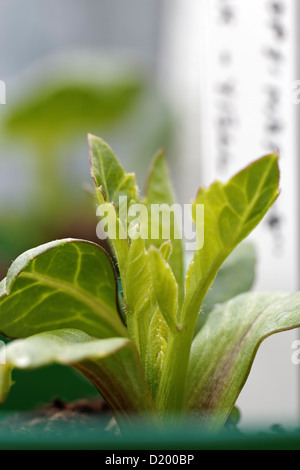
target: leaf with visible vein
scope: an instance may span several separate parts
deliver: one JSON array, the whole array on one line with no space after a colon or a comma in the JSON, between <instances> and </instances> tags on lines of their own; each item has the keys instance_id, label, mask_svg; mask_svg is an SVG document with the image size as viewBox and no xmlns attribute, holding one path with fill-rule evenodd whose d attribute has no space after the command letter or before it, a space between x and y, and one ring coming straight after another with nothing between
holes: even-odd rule
<instances>
[{"instance_id":1,"label":"leaf with visible vein","mask_svg":"<svg viewBox=\"0 0 300 470\"><path fill-rule=\"evenodd\" d=\"M2 282L0 302L0 330L4 335L14 338L24 337L47 330L62 328L75 328L80 329L93 336L100 338L116 336L127 336L126 329L119 316L117 304L117 290L115 274L110 259L105 251L98 245L82 240L66 239L49 243L28 251L15 260L8 272L6 279Z\"/></svg>"},{"instance_id":2,"label":"leaf with visible vein","mask_svg":"<svg viewBox=\"0 0 300 470\"><path fill-rule=\"evenodd\" d=\"M193 215L195 219L195 209L197 204L204 204L204 245L202 249L196 251L187 273L186 280L186 296L183 314L186 320L190 310L195 315L199 310L204 297L215 278L220 266L237 245L252 231L261 220L279 195L278 186L279 178L278 157L275 153L259 159L238 173L225 184L218 182L213 183L208 189L201 187L193 204Z\"/></svg>"},{"instance_id":3,"label":"leaf with visible vein","mask_svg":"<svg viewBox=\"0 0 300 470\"><path fill-rule=\"evenodd\" d=\"M186 407L188 411L195 411L199 413L199 418L208 419L207 425L216 429L222 427L235 403L248 375L258 347L265 338L277 332L292 329L300 326L300 293L289 294L281 293L255 293L243 293L222 305L217 306L209 315L205 324L194 340L192 348L187 379Z\"/></svg>"},{"instance_id":4,"label":"leaf with visible vein","mask_svg":"<svg viewBox=\"0 0 300 470\"><path fill-rule=\"evenodd\" d=\"M45 332L35 335L23 340L15 340L6 346L6 364L0 367L0 402L4 401L12 384L11 377L11 371L15 368L26 370L46 366L53 363L69 365L77 369L91 381L114 412L119 423L129 422L135 418L136 413L141 413L147 416L154 411L154 405L146 385L140 365L138 356L134 344L125 338L113 338L101 340L96 340L85 333L75 329L63 329L58 331Z\"/></svg>"}]
</instances>

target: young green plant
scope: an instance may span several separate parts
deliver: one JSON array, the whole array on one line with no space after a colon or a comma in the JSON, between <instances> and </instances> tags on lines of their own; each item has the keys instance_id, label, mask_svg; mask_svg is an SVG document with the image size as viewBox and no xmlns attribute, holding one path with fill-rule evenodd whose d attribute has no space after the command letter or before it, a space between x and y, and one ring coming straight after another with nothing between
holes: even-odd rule
<instances>
[{"instance_id":1,"label":"young green plant","mask_svg":"<svg viewBox=\"0 0 300 470\"><path fill-rule=\"evenodd\" d=\"M300 326L300 293L250 293L254 275L254 255L252 246L242 242L262 219L279 195L278 157L273 153L254 162L234 176L227 183L215 182L208 188L200 188L190 210L198 231L204 230L204 245L195 251L191 262L186 271L183 241L175 236L176 220L171 215L158 219L158 237L151 239L151 206L159 204L170 209L175 201L164 152L160 152L155 156L148 176L145 193L140 195L134 174L126 173L110 147L99 138L89 134L91 172L98 206L106 209L106 216L101 215L110 249L109 254L99 245L85 240L67 239L54 241L28 251L15 260L0 285L0 331L8 338L14 338L6 347L6 363L0 366L0 401L5 401L12 383L11 375L14 368L25 369L40 367L53 363L67 364L77 369L93 383L111 408L119 425L134 423L137 416L146 420L179 422L186 416L196 414L201 424L212 429L221 429L229 416L248 375L256 352L263 339L274 333ZM138 223L123 217L122 197L126 197L128 214L135 203L144 215ZM204 219L197 220L197 204L204 206ZM164 224L168 224L170 238L164 239Z\"/></svg>"}]
</instances>

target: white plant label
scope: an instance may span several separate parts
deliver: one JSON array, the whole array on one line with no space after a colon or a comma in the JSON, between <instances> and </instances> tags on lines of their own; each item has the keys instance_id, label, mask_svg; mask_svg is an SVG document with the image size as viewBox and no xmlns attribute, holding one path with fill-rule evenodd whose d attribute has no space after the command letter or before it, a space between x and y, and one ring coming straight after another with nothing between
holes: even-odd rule
<instances>
[{"instance_id":1,"label":"white plant label","mask_svg":"<svg viewBox=\"0 0 300 470\"><path fill-rule=\"evenodd\" d=\"M215 179L226 180L249 163L263 155L276 151L280 153L281 193L277 201L260 224L249 237L256 247L258 263L254 290L288 291L299 290L299 194L299 141L300 75L298 71L299 41L297 30L300 16L300 1L293 0L164 0L165 11L164 40L161 61L162 84L172 103L179 123L178 138L175 149L179 149L177 157L181 165L178 187L195 191L199 183L209 185ZM293 331L275 335L262 343L246 386L238 400L245 422L260 419L273 424L275 419L289 423L298 416L299 404L299 368L291 359L291 344L299 332Z\"/></svg>"},{"instance_id":2,"label":"white plant label","mask_svg":"<svg viewBox=\"0 0 300 470\"><path fill-rule=\"evenodd\" d=\"M297 59L296 2L292 0L251 0L251 2L234 0L210 0L203 9L204 39L204 55L205 84L202 90L202 122L206 129L202 133L203 154L202 169L207 185L215 178L224 180L256 158L268 153L279 152L279 162L281 173L281 192L280 197L251 237L257 247L259 263L257 277L257 287L290 291L298 289L298 248L299 244L298 221L299 214L298 195L298 144L297 140L298 112L296 95Z\"/></svg>"}]
</instances>

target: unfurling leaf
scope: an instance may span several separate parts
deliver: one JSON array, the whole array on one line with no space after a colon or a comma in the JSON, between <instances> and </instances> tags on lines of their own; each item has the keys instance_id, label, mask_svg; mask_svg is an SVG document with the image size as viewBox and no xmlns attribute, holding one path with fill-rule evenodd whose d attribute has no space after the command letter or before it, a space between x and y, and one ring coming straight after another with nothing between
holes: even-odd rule
<instances>
[{"instance_id":1,"label":"unfurling leaf","mask_svg":"<svg viewBox=\"0 0 300 470\"><path fill-rule=\"evenodd\" d=\"M149 247L149 257L152 276L152 282L155 295L159 308L169 328L176 330L176 316L178 309L178 285L174 275L169 265L164 258L162 253L154 247Z\"/></svg>"},{"instance_id":2,"label":"unfurling leaf","mask_svg":"<svg viewBox=\"0 0 300 470\"><path fill-rule=\"evenodd\" d=\"M115 205L118 217L119 217L119 197L125 196L129 206L132 200L137 201L139 197L138 192L135 175L132 173L126 173L119 161L108 144L101 139L93 135L89 135L90 157L91 174L96 188L102 187L105 199Z\"/></svg>"},{"instance_id":3,"label":"unfurling leaf","mask_svg":"<svg viewBox=\"0 0 300 470\"><path fill-rule=\"evenodd\" d=\"M137 344L140 354L144 357L147 339L149 324L149 305L151 305L152 287L152 280L149 262L149 257L145 247L145 241L141 238L137 238L132 240L127 259L125 281L125 300L127 311L127 324L129 336Z\"/></svg>"},{"instance_id":4,"label":"unfurling leaf","mask_svg":"<svg viewBox=\"0 0 300 470\"><path fill-rule=\"evenodd\" d=\"M183 302L184 288L184 259L182 239L176 237L181 221L176 218L176 211L173 211L173 206L175 203L175 197L164 152L160 151L154 158L148 176L145 192L145 203L149 212L149 238L146 242L146 246L154 245L156 248L160 248L161 244L167 241L163 236L165 231L169 233L169 237L172 243L172 252L170 255L169 262L178 284L178 292L179 304ZM158 213L157 217L153 217L153 205L159 206L163 208L165 206L164 220L163 215ZM156 238L151 238L151 233L156 233L160 235Z\"/></svg>"}]
</instances>

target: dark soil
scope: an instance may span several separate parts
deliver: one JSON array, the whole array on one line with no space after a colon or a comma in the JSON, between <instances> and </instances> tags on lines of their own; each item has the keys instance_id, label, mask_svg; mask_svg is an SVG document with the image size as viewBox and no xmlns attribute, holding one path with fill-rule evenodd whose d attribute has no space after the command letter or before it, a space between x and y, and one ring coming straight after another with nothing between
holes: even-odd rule
<instances>
[{"instance_id":1,"label":"dark soil","mask_svg":"<svg viewBox=\"0 0 300 470\"><path fill-rule=\"evenodd\" d=\"M81 433L87 430L90 432L107 432L118 433L118 429L112 414L110 410L102 399L93 400L93 401L84 399L71 403L67 403L59 399L55 399L49 404L41 407L36 410L29 412L17 412L0 422L0 434L12 432L22 435L48 432L53 433L66 432L66 430L73 434Z\"/></svg>"}]
</instances>

